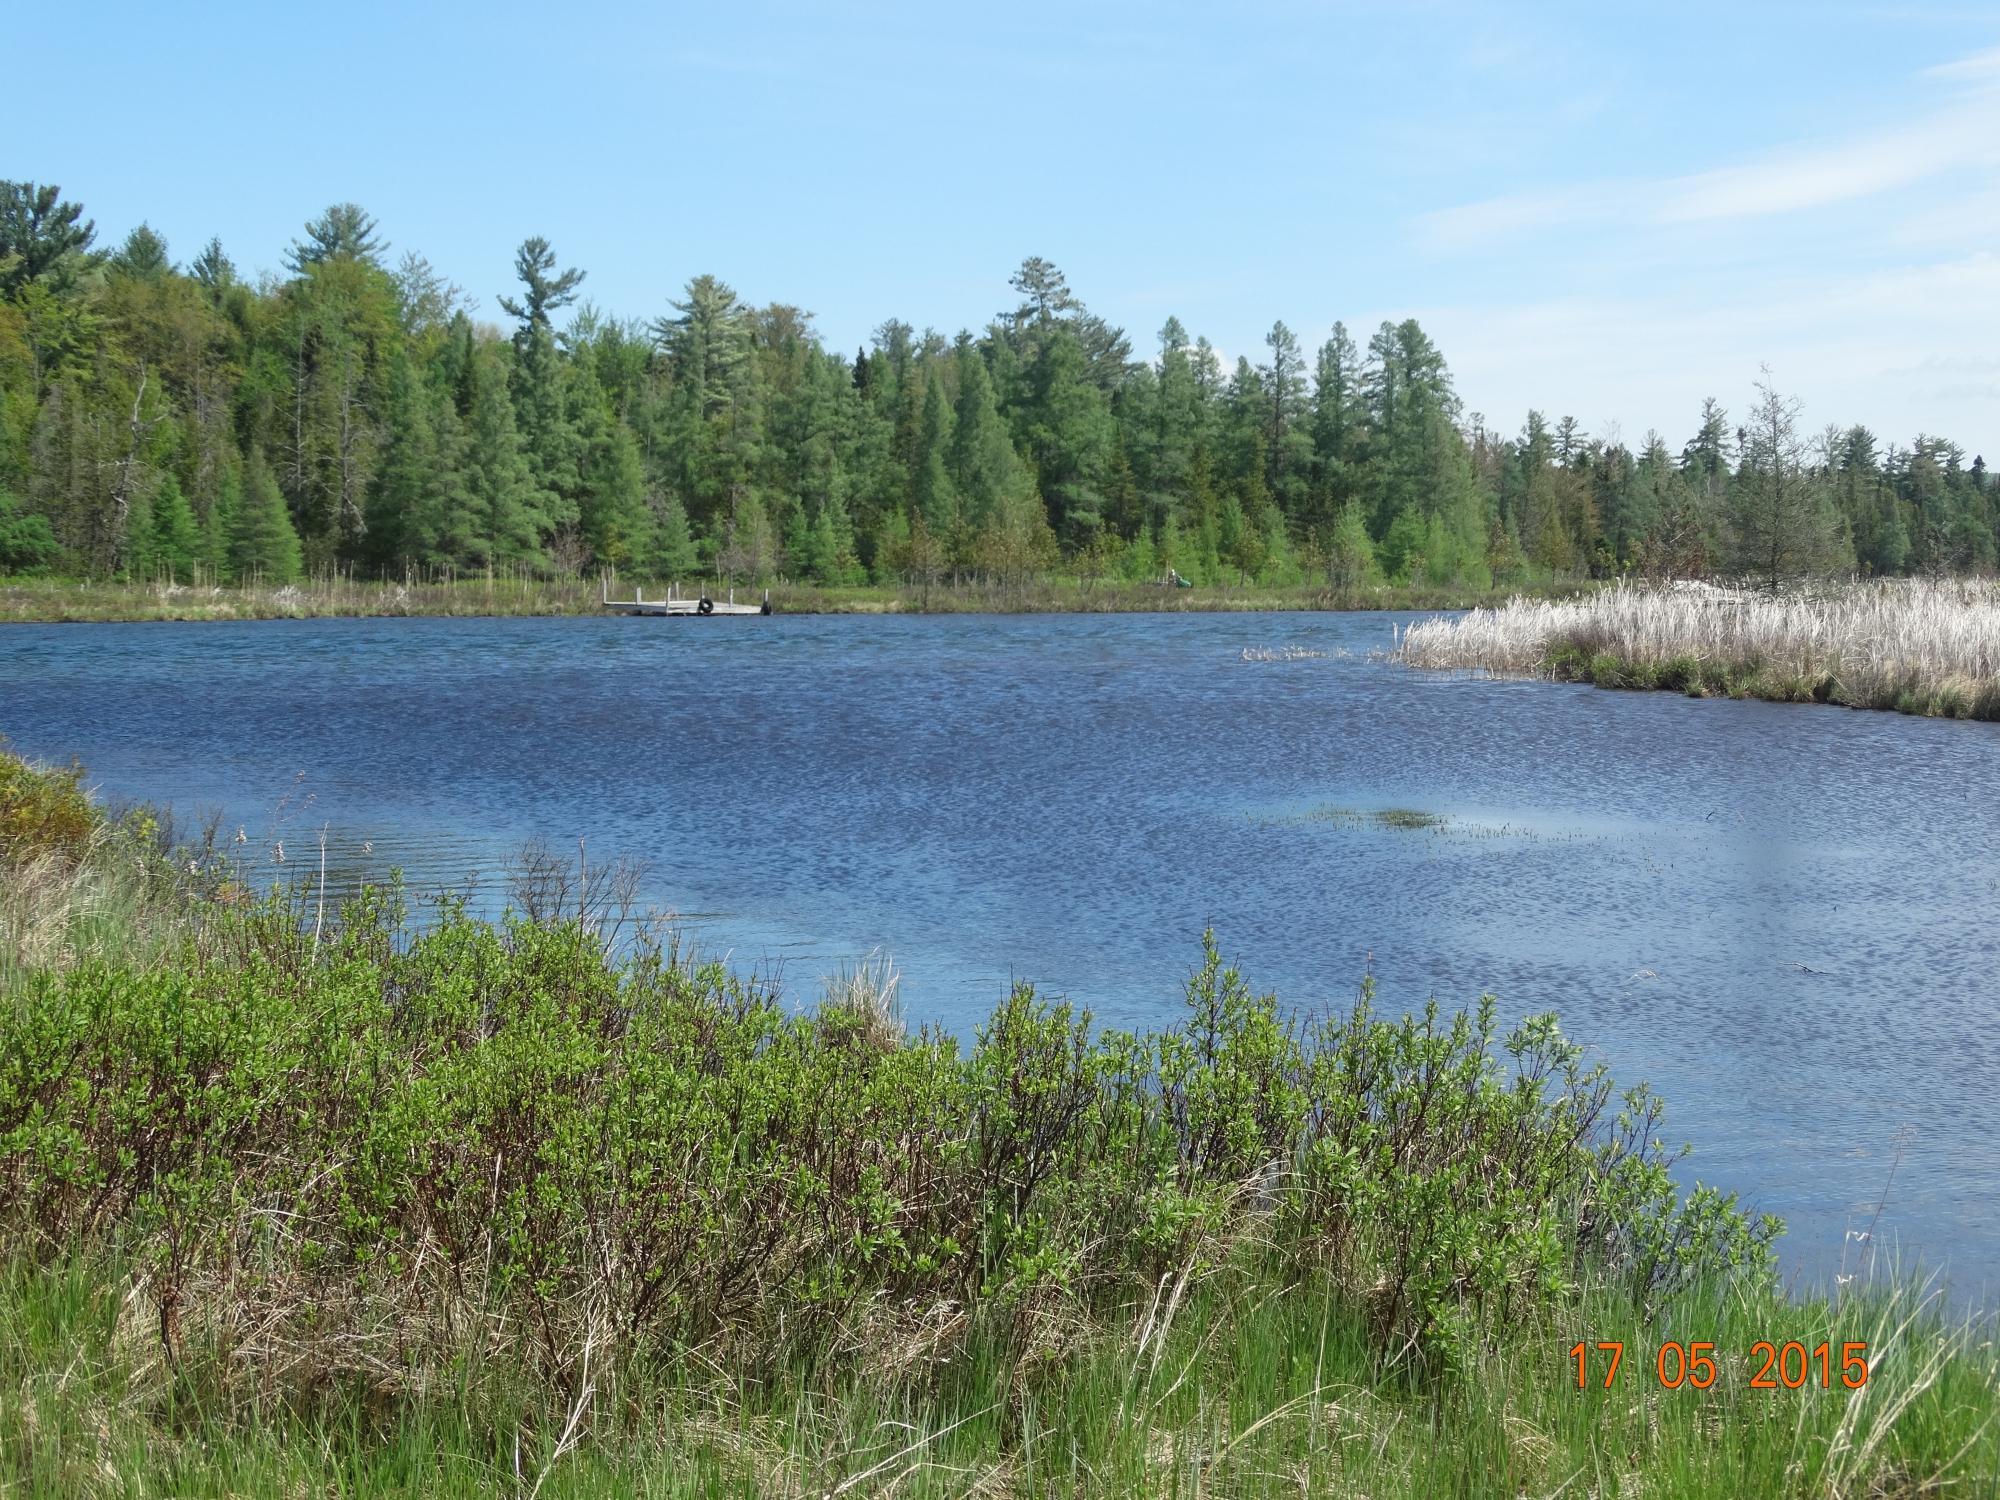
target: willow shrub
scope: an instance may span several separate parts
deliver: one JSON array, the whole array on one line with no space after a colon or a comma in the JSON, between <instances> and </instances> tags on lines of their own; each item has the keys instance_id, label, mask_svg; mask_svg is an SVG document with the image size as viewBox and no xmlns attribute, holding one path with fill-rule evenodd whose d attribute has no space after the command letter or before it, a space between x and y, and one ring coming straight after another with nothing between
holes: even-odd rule
<instances>
[{"instance_id":1,"label":"willow shrub","mask_svg":"<svg viewBox=\"0 0 2000 1500\"><path fill-rule=\"evenodd\" d=\"M59 768L35 767L0 748L0 869L23 866L38 858L53 857L71 865L83 860L103 820L82 785L81 765Z\"/></svg>"},{"instance_id":2,"label":"willow shrub","mask_svg":"<svg viewBox=\"0 0 2000 1500\"><path fill-rule=\"evenodd\" d=\"M364 898L324 933L278 906L242 916L239 938L148 969L97 963L32 976L0 1005L0 1230L12 1255L51 1259L93 1249L142 1268L170 1358L198 1337L235 1348L238 1366L417 1382L482 1350L567 1378L589 1359L730 1358L747 1373L831 1350L871 1318L943 1308L1001 1312L1044 1297L1103 1312L1193 1273L1242 1265L1313 1278L1364 1308L1385 1355L1444 1360L1558 1299L1583 1273L1623 1275L1641 1299L1715 1272L1767 1276L1774 1224L1705 1189L1681 1196L1656 1138L1660 1107L1643 1089L1620 1095L1545 1016L1497 1038L1493 1001L1458 1015L1376 1016L1368 993L1340 1015L1294 1016L1221 964L1210 938L1177 1023L1152 1032L1095 1032L1088 1016L1019 988L964 1050L942 1035L893 1036L848 1009L800 1014L716 967L693 968L650 948L617 960L583 922L477 921L456 910L411 935L391 900Z\"/></svg>"}]
</instances>

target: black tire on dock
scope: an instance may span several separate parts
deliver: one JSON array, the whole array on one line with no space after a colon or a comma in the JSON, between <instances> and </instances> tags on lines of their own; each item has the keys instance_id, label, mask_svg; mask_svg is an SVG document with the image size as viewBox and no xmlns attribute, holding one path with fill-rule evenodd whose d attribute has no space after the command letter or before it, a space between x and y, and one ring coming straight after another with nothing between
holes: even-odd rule
<instances>
[{"instance_id":1,"label":"black tire on dock","mask_svg":"<svg viewBox=\"0 0 2000 1500\"><path fill-rule=\"evenodd\" d=\"M712 614L714 606L712 600L704 596L698 601L697 612L701 615L706 616Z\"/></svg>"},{"instance_id":2,"label":"black tire on dock","mask_svg":"<svg viewBox=\"0 0 2000 1500\"><path fill-rule=\"evenodd\" d=\"M768 617L773 611L773 605L769 599L765 599L762 603L760 613Z\"/></svg>"}]
</instances>

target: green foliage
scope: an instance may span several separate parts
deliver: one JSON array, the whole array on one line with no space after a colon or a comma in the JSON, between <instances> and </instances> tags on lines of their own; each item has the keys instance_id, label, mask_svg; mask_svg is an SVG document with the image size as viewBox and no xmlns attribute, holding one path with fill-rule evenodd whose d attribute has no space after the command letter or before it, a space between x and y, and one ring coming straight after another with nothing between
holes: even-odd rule
<instances>
[{"instance_id":1,"label":"green foliage","mask_svg":"<svg viewBox=\"0 0 2000 1500\"><path fill-rule=\"evenodd\" d=\"M1336 589L1351 591L1374 586L1382 581L1382 573L1359 505L1351 502L1341 508L1328 542L1327 575L1329 584Z\"/></svg>"},{"instance_id":2,"label":"green foliage","mask_svg":"<svg viewBox=\"0 0 2000 1500\"><path fill-rule=\"evenodd\" d=\"M62 768L35 767L0 748L0 866L16 870L46 856L70 865L81 862L103 820L83 788L80 764Z\"/></svg>"},{"instance_id":3,"label":"green foliage","mask_svg":"<svg viewBox=\"0 0 2000 1500\"><path fill-rule=\"evenodd\" d=\"M376 221L354 202L333 204L320 215L306 224L304 238L293 243L287 255L287 265L296 274L303 275L312 267L339 259L374 262L390 247L378 237Z\"/></svg>"},{"instance_id":4,"label":"green foliage","mask_svg":"<svg viewBox=\"0 0 2000 1500\"><path fill-rule=\"evenodd\" d=\"M654 573L668 580L675 580L694 574L698 566L698 556L686 513L677 498L669 496L661 505L654 533L654 543L651 559Z\"/></svg>"},{"instance_id":5,"label":"green foliage","mask_svg":"<svg viewBox=\"0 0 2000 1500\"><path fill-rule=\"evenodd\" d=\"M5 537L0 564L101 578L182 569L185 549L155 537L153 491L172 472L227 572L222 486L242 453L261 448L289 511L306 570L390 577L510 569L569 579L597 567L685 574L688 551L740 577L914 577L1014 590L1056 574L1125 570L1142 535L1161 562L1204 585L1283 587L1323 568L1336 591L1371 588L1362 539L1385 576L1457 593L1625 573L1698 577L1719 563L1763 576L1984 573L2000 563L2000 491L1976 456L1932 435L1885 448L1859 427L1801 440L1788 402L1741 427L1712 399L1678 456L1654 433L1639 452L1534 411L1513 439L1466 420L1443 354L1416 320L1383 323L1363 346L1339 323L1312 359L1282 320L1264 338L1265 359L1224 372L1211 344L1168 318L1149 363L1042 257L1030 257L1010 281L1019 298L986 327L950 338L889 318L851 362L825 347L798 306L750 306L715 275L695 276L662 317L626 321L574 302L585 277L538 235L517 249L512 338L471 321L462 293L415 253L390 272L378 224L356 203L333 204L289 247L286 278L250 285L214 241L183 271L143 224L108 258L91 251L94 228L53 186L0 183L0 481L48 531ZM914 570L890 533L920 519L939 556ZM677 508L688 535L660 537Z\"/></svg>"},{"instance_id":6,"label":"green foliage","mask_svg":"<svg viewBox=\"0 0 2000 1500\"><path fill-rule=\"evenodd\" d=\"M242 493L227 542L230 577L239 582L258 581L279 586L296 580L301 570L301 547L285 501L260 452L253 450L245 468Z\"/></svg>"},{"instance_id":7,"label":"green foliage","mask_svg":"<svg viewBox=\"0 0 2000 1500\"><path fill-rule=\"evenodd\" d=\"M1717 1272L1763 1273L1771 1233L1710 1192L1679 1200L1650 1136L1658 1106L1636 1093L1615 1125L1602 1117L1611 1085L1542 1017L1509 1036L1499 1065L1491 1000L1473 1015L1378 1020L1366 995L1352 1016L1302 1024L1224 965L1210 937L1179 1024L1154 1033L1093 1035L1089 1018L1018 989L962 1056L949 1040L908 1038L844 1004L801 1016L713 968L692 971L652 948L615 962L592 924L574 919L481 924L449 909L420 933L401 932L394 899L374 893L345 911L334 934L280 904L241 917L227 963L184 961L146 970L90 962L32 978L0 1026L0 1236L113 1237L148 1257L169 1355L182 1348L193 1290L229 1258L241 1260L236 1295L300 1333L336 1307L470 1297L517 1330L525 1355L553 1372L594 1317L629 1356L721 1340L750 1368L817 1350L872 1301L974 1296L1013 1306L1051 1290L1096 1302L1185 1266L1230 1264L1253 1222L1274 1225L1261 1250L1291 1270L1371 1287L1362 1309L1381 1348L1457 1361L1475 1336L1531 1315L1592 1266L1613 1272L1645 1296ZM42 776L2 799L10 843L87 839L73 778ZM258 1204L287 1204L285 1235L266 1234Z\"/></svg>"},{"instance_id":8,"label":"green foliage","mask_svg":"<svg viewBox=\"0 0 2000 1500\"><path fill-rule=\"evenodd\" d=\"M54 566L60 555L59 545L46 518L27 511L16 497L0 488L0 574L30 574L44 571Z\"/></svg>"},{"instance_id":9,"label":"green foliage","mask_svg":"<svg viewBox=\"0 0 2000 1500\"><path fill-rule=\"evenodd\" d=\"M172 581L189 581L204 553L201 531L186 497L171 474L162 480L151 501L151 533L147 559L149 570Z\"/></svg>"},{"instance_id":10,"label":"green foliage","mask_svg":"<svg viewBox=\"0 0 2000 1500\"><path fill-rule=\"evenodd\" d=\"M81 205L61 199L59 186L0 179L0 293L12 298L33 282L71 277L86 254L95 233L94 222L83 219Z\"/></svg>"}]
</instances>

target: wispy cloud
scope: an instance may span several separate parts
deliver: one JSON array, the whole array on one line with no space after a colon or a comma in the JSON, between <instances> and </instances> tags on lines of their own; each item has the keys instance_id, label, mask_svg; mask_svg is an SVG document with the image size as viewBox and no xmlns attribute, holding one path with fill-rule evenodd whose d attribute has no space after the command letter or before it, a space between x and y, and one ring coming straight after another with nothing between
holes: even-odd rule
<instances>
[{"instance_id":1,"label":"wispy cloud","mask_svg":"<svg viewBox=\"0 0 2000 1500\"><path fill-rule=\"evenodd\" d=\"M1465 402L1507 429L1527 404L1577 415L1590 430L1602 431L1613 418L1659 426L1675 444L1687 434L1704 395L1739 403L1766 361L1783 389L1803 397L1810 421L1867 421L1886 437L1905 442L1919 430L1942 431L1991 457L2000 446L2000 361L1986 352L2000 306L2000 254L1981 252L1925 264L1810 276L1779 272L1735 285L1725 295L1693 305L1668 294L1556 297L1503 305L1439 305L1418 310L1422 321L1452 355L1452 368Z\"/></svg>"},{"instance_id":2,"label":"wispy cloud","mask_svg":"<svg viewBox=\"0 0 2000 1500\"><path fill-rule=\"evenodd\" d=\"M1792 212L1859 199L1933 178L1963 166L2000 161L2000 95L1944 111L1913 126L1828 147L1788 151L1763 160L1696 174L1664 185L1655 217L1664 223L1750 217Z\"/></svg>"},{"instance_id":3,"label":"wispy cloud","mask_svg":"<svg viewBox=\"0 0 2000 1500\"><path fill-rule=\"evenodd\" d=\"M1926 75L1972 85L1949 104L1911 123L1834 142L1799 145L1720 167L1676 177L1613 179L1562 185L1458 205L1420 215L1414 224L1419 245L1436 254L1455 254L1538 233L1583 224L1684 224L1782 215L1863 199L1975 166L2000 166L2000 48L1926 70Z\"/></svg>"},{"instance_id":4,"label":"wispy cloud","mask_svg":"<svg viewBox=\"0 0 2000 1500\"><path fill-rule=\"evenodd\" d=\"M2000 48L1995 48L1925 69L1925 76L1959 79L2000 79Z\"/></svg>"}]
</instances>

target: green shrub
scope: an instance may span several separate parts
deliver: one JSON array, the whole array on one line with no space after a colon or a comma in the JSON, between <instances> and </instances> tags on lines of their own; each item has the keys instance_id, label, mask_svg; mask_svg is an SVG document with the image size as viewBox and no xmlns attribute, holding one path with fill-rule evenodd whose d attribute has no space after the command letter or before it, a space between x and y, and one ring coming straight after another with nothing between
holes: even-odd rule
<instances>
[{"instance_id":1,"label":"green shrub","mask_svg":"<svg viewBox=\"0 0 2000 1500\"><path fill-rule=\"evenodd\" d=\"M64 768L38 768L0 749L0 865L23 865L48 854L72 866L83 858L103 820L83 788L80 763Z\"/></svg>"},{"instance_id":2,"label":"green shrub","mask_svg":"<svg viewBox=\"0 0 2000 1500\"><path fill-rule=\"evenodd\" d=\"M227 962L197 956L145 970L96 962L32 978L0 1023L0 1233L15 1247L116 1246L148 1268L167 1352L183 1347L186 1325L283 1327L303 1343L386 1324L405 1365L441 1365L468 1326L496 1329L534 1366L559 1376L586 1347L647 1359L698 1346L761 1370L825 1353L865 1320L928 1305L1015 1307L1027 1331L1050 1295L1081 1308L1121 1306L1136 1290L1250 1260L1355 1288L1381 1349L1456 1361L1478 1337L1546 1306L1591 1265L1613 1269L1643 1294L1719 1270L1762 1274L1774 1230L1703 1189L1681 1202L1652 1137L1658 1103L1636 1093L1614 1121L1610 1084L1544 1016L1497 1043L1492 1000L1471 1014L1378 1019L1366 991L1352 1014L1305 1023L1249 988L1208 938L1179 1023L1151 1033L1094 1033L1088 1017L1019 989L1004 1001L964 1056L950 1039L919 1035L890 1045L849 1009L796 1015L717 968L694 970L647 951L619 962L581 921L480 923L453 909L417 936L402 932L394 899L358 902L320 944L281 903L244 916Z\"/></svg>"}]
</instances>

